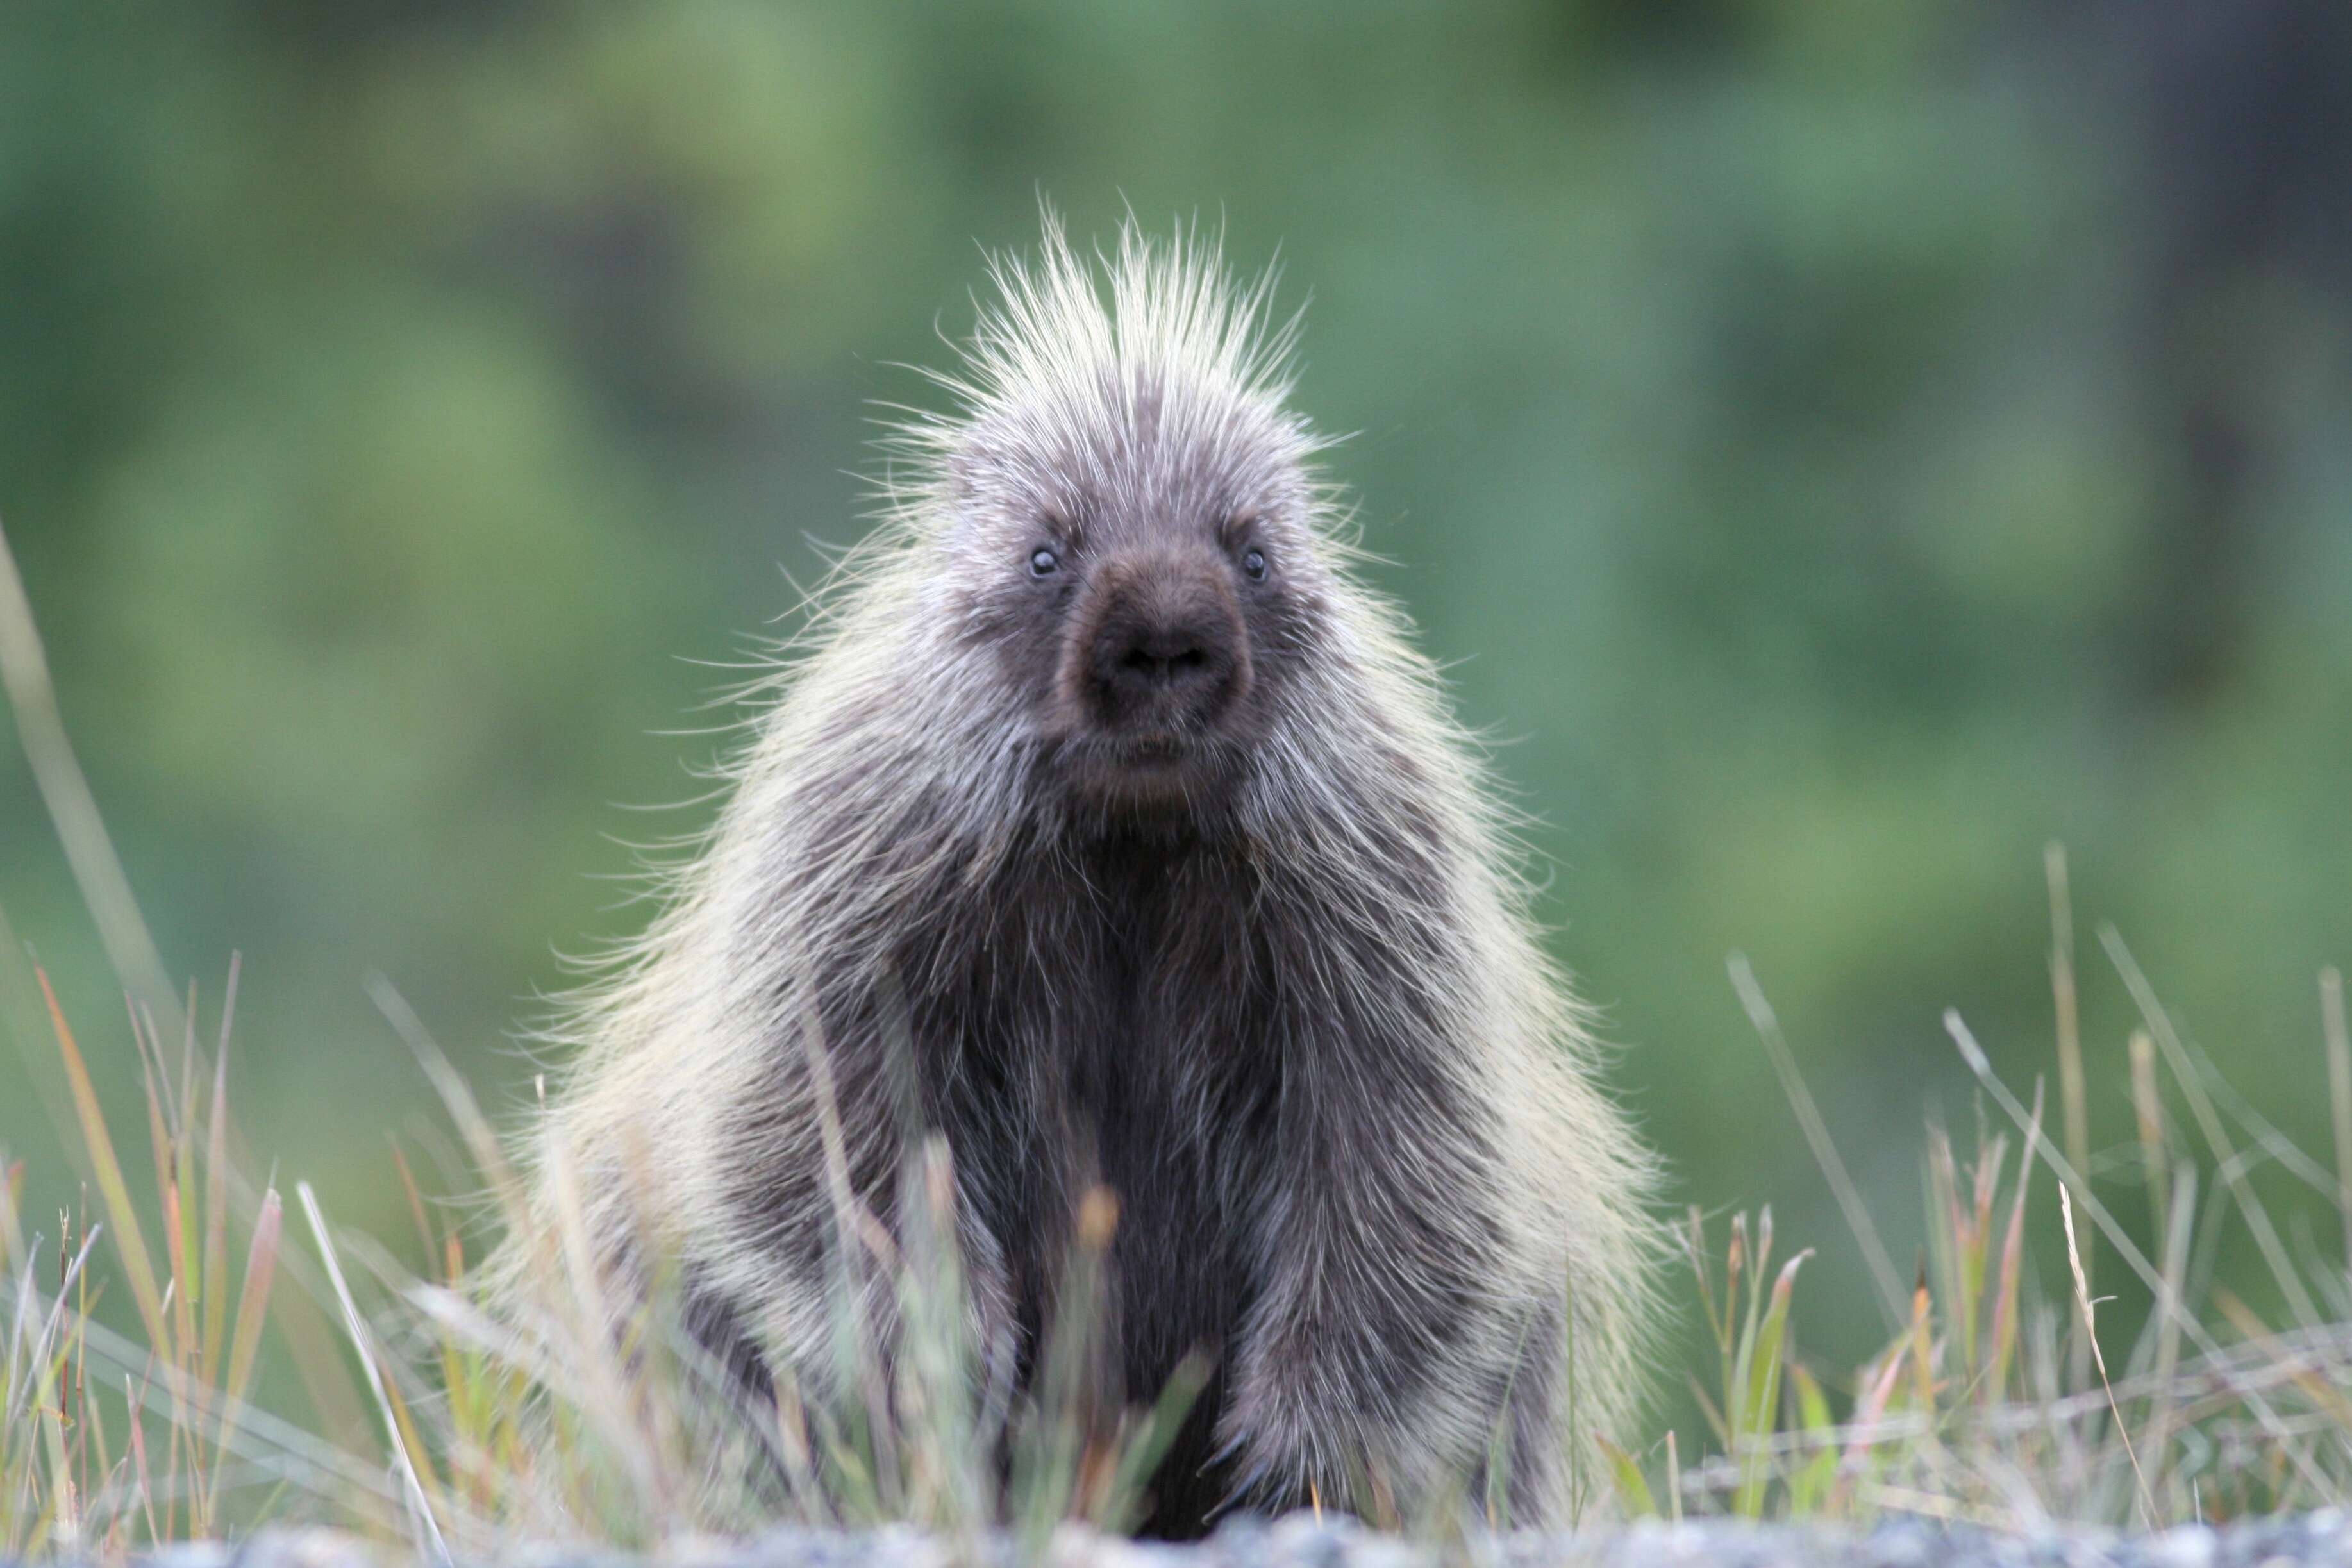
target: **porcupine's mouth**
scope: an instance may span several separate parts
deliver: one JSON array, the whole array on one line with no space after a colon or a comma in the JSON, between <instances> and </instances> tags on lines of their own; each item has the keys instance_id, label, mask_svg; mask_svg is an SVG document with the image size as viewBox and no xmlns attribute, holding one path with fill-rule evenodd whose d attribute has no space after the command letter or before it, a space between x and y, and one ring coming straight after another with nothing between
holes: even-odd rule
<instances>
[{"instance_id":1,"label":"porcupine's mouth","mask_svg":"<svg viewBox=\"0 0 2352 1568\"><path fill-rule=\"evenodd\" d=\"M1182 738L1171 735L1151 735L1130 740L1120 747L1123 761L1132 766L1160 767L1181 764L1191 753L1192 748Z\"/></svg>"},{"instance_id":2,"label":"porcupine's mouth","mask_svg":"<svg viewBox=\"0 0 2352 1568\"><path fill-rule=\"evenodd\" d=\"M1137 737L1105 737L1095 744L1084 768L1084 782L1096 794L1126 798L1134 804L1150 804L1180 791L1198 759L1199 748L1180 735L1154 734Z\"/></svg>"},{"instance_id":3,"label":"porcupine's mouth","mask_svg":"<svg viewBox=\"0 0 2352 1568\"><path fill-rule=\"evenodd\" d=\"M1151 819L1195 816L1212 806L1229 773L1232 758L1213 737L1155 731L1138 735L1093 735L1065 752L1066 780L1075 795L1125 816Z\"/></svg>"}]
</instances>

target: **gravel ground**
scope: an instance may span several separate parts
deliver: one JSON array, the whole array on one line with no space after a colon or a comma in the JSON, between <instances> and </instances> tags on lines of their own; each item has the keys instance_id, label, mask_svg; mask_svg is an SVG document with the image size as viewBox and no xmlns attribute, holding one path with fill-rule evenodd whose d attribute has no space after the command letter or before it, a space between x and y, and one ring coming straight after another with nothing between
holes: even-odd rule
<instances>
[{"instance_id":1,"label":"gravel ground","mask_svg":"<svg viewBox=\"0 0 2352 1568\"><path fill-rule=\"evenodd\" d=\"M1650 1522L1611 1531L1563 1536L1520 1535L1452 1562L1342 1521L1319 1522L1304 1515L1272 1522L1237 1521L1198 1546L1134 1543L1070 1531L1055 1539L1046 1568L2300 1568L2306 1563L2352 1566L2352 1516L2328 1510L2292 1518L2138 1535L2069 1531L2016 1533L1904 1522L1857 1531L1696 1521L1679 1527ZM681 1545L651 1561L667 1568L956 1568L958 1559L946 1542L908 1530L853 1535L788 1531L751 1542ZM268 1531L236 1546L183 1545L141 1558L146 1568L387 1568L383 1552L331 1531ZM518 1554L501 1568L627 1568L648 1560L601 1554ZM980 1553L991 1568L1013 1568L1020 1559L1009 1545L998 1542Z\"/></svg>"}]
</instances>

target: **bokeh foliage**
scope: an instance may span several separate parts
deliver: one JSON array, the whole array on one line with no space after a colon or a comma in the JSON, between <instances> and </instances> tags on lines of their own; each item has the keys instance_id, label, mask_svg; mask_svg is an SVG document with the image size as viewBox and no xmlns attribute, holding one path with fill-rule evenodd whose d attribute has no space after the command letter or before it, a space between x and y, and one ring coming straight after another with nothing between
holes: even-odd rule
<instances>
[{"instance_id":1,"label":"bokeh foliage","mask_svg":"<svg viewBox=\"0 0 2352 1568\"><path fill-rule=\"evenodd\" d=\"M1938 1014L1958 1003L2015 1082L2049 1061L2043 842L2073 851L2096 1142L2125 1140L2124 1000L2086 931L2108 917L2234 1081L2314 1148L2324 1143L2314 973L2352 952L2352 19L2330 3L2096 4L47 4L0 16L0 506L46 626L67 714L172 965L207 982L246 952L239 1100L251 1133L356 1223L397 1230L383 1137L426 1120L430 1096L360 984L385 972L494 1100L527 1095L533 1067L505 1043L574 952L633 928L627 846L691 828L695 778L720 670L859 523L870 402L930 396L898 363L942 359L987 247L1030 241L1042 190L1086 233L1199 214L1247 267L1281 254L1292 301L1312 294L1301 402L1332 429L1371 545L1536 815L1559 947L1626 1046L1621 1079L1695 1202L1780 1202L1783 1235L1833 1242L1839 1223L1723 974L1727 951L1750 954L1844 1149L1907 1257L1922 1108L1973 1115ZM0 763L0 905L58 976L109 1095L135 1105L134 1058L96 1023L121 1011L26 771ZM1859 1258L1832 1244L1812 1268L1804 1331L1859 1360L1878 1331ZM36 1157L56 1145L26 1068L0 1058L0 1140Z\"/></svg>"}]
</instances>

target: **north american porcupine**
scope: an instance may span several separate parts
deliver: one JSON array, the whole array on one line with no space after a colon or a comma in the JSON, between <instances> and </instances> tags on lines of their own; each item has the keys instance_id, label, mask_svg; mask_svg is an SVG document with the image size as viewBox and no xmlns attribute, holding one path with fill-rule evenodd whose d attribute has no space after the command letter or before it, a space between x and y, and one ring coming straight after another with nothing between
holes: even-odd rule
<instances>
[{"instance_id":1,"label":"north american porcupine","mask_svg":"<svg viewBox=\"0 0 2352 1568\"><path fill-rule=\"evenodd\" d=\"M1332 498L1308 467L1319 442L1285 405L1292 327L1268 321L1269 283L1229 285L1213 246L1125 231L1100 266L1074 253L1049 216L1041 259L1001 262L943 417L916 417L896 438L883 525L833 584L732 771L733 795L644 942L562 1032L581 1054L539 1126L540 1152L608 1260L677 1259L701 1330L732 1357L822 1384L833 1349L836 1173L887 1227L896 1223L909 1100L952 1150L958 1225L982 1343L1036 1346L1078 1198L1099 1182L1120 1202L1108 1267L1111 1397L1149 1398L1193 1349L1213 1355L1213 1381L1156 1478L1152 1532L1195 1533L1219 1507L1343 1496L1366 1474L1407 1499L1507 1454L1514 1518L1557 1519L1597 1430L1619 1431L1639 1393L1650 1275L1649 1159L1592 1079L1588 1027L1538 940L1504 811L1399 613L1353 581ZM866 1301L887 1342L890 1302Z\"/></svg>"}]
</instances>

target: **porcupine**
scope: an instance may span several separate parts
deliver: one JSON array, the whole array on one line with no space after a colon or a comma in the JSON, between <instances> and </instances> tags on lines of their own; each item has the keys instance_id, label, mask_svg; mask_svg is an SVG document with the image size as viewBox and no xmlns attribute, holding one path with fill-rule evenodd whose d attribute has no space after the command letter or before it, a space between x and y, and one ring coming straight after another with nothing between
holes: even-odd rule
<instances>
[{"instance_id":1,"label":"porcupine","mask_svg":"<svg viewBox=\"0 0 2352 1568\"><path fill-rule=\"evenodd\" d=\"M945 1139L973 1331L1032 1373L1079 1201L1099 1185L1117 1196L1101 1309L1109 1399L1148 1400L1191 1352L1214 1370L1154 1479L1148 1533L1193 1535L1228 1504L1275 1510L1375 1482L1408 1502L1449 1481L1505 1487L1516 1521L1558 1521L1595 1457L1591 1431L1622 1435L1640 1398L1650 1300L1652 1160L1600 1086L1589 1021L1541 944L1511 815L1398 610L1360 583L1338 501L1313 465L1323 443L1286 405L1296 321L1270 316L1271 277L1234 284L1213 243L1124 231L1112 253L1081 256L1048 215L1042 257L993 262L995 292L942 385L951 411L909 418L892 439L881 525L829 584L731 767L728 800L647 934L557 1031L579 1054L536 1127L542 1192L554 1171L625 1289L656 1251L677 1261L699 1331L756 1381L782 1369L820 1388L836 1354L840 1185L887 1232L900 1224L910 1124ZM889 1289L860 1300L886 1349L897 1329Z\"/></svg>"}]
</instances>

